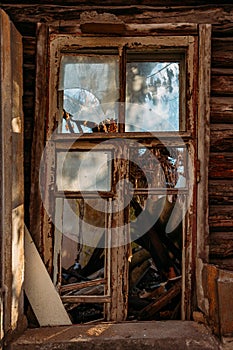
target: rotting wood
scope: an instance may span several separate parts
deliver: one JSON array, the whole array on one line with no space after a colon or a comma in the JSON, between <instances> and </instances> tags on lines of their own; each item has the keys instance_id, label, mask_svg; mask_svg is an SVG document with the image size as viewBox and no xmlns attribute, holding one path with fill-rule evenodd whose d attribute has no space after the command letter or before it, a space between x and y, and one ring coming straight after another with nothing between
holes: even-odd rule
<instances>
[{"instance_id":1,"label":"rotting wood","mask_svg":"<svg viewBox=\"0 0 233 350\"><path fill-rule=\"evenodd\" d=\"M167 291L160 296L156 301L151 303L139 312L139 319L150 319L160 310L169 303L171 302L171 300L175 298L181 291L181 281L178 281Z\"/></svg>"},{"instance_id":2,"label":"rotting wood","mask_svg":"<svg viewBox=\"0 0 233 350\"><path fill-rule=\"evenodd\" d=\"M11 15L11 18L16 22L40 22L43 17L43 22L51 22L54 20L76 20L80 18L80 14L84 11L91 11L95 10L113 13L119 17L122 21L126 22L131 20L135 23L142 23L146 21L148 23L177 23L181 22L192 23L198 22L199 23L229 23L231 20L233 11L232 6L228 5L226 9L223 5L213 6L213 4L208 4L196 7L194 12L193 6L189 6L184 4L177 6L168 7L167 2L165 8L164 3L156 6L156 3L152 6L148 4L125 5L119 4L114 5L106 2L104 6L99 4L90 5L86 4L78 5L70 4L70 6L59 5L59 6L52 4L46 6L35 4L16 4L2 4L2 8Z\"/></svg>"},{"instance_id":3,"label":"rotting wood","mask_svg":"<svg viewBox=\"0 0 233 350\"><path fill-rule=\"evenodd\" d=\"M226 124L215 124L211 126L210 143L210 151L213 152L230 152L232 151L232 147L233 131L232 125Z\"/></svg>"},{"instance_id":4,"label":"rotting wood","mask_svg":"<svg viewBox=\"0 0 233 350\"><path fill-rule=\"evenodd\" d=\"M82 295L75 296L77 295L72 295L70 296L61 296L61 299L63 303L109 303L111 302L111 298L110 296L106 296L98 295L97 296L91 295Z\"/></svg>"},{"instance_id":5,"label":"rotting wood","mask_svg":"<svg viewBox=\"0 0 233 350\"><path fill-rule=\"evenodd\" d=\"M232 119L233 111L233 101L232 97L211 97L211 117L210 119L211 123L232 124L233 122L233 117Z\"/></svg>"},{"instance_id":6,"label":"rotting wood","mask_svg":"<svg viewBox=\"0 0 233 350\"><path fill-rule=\"evenodd\" d=\"M218 230L222 230L223 227L233 227L233 206L227 206L219 205L217 206L211 206L210 208L210 212L209 221L210 227L215 228L215 230L220 229Z\"/></svg>"},{"instance_id":7,"label":"rotting wood","mask_svg":"<svg viewBox=\"0 0 233 350\"><path fill-rule=\"evenodd\" d=\"M79 290L86 287L94 286L98 285L103 284L106 282L106 279L102 278L94 280L77 283L74 283L61 286L60 291L61 294L71 291L74 291Z\"/></svg>"},{"instance_id":8,"label":"rotting wood","mask_svg":"<svg viewBox=\"0 0 233 350\"><path fill-rule=\"evenodd\" d=\"M220 180L210 180L209 183L209 201L211 205L233 205L233 184L231 180L224 180L218 179Z\"/></svg>"},{"instance_id":9,"label":"rotting wood","mask_svg":"<svg viewBox=\"0 0 233 350\"><path fill-rule=\"evenodd\" d=\"M212 75L211 86L211 92L212 96L233 96L233 75L222 75L220 76Z\"/></svg>"},{"instance_id":10,"label":"rotting wood","mask_svg":"<svg viewBox=\"0 0 233 350\"><path fill-rule=\"evenodd\" d=\"M232 172L233 166L233 154L229 152L227 153L221 153L223 154L217 153L211 153L210 155L209 170L209 175L210 179L233 179L233 170Z\"/></svg>"}]
</instances>

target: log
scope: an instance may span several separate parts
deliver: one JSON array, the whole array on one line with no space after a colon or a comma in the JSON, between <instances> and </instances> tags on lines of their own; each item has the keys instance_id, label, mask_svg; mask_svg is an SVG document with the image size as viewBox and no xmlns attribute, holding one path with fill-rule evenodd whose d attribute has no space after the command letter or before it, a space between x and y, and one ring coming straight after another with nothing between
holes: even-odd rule
<instances>
[{"instance_id":1,"label":"log","mask_svg":"<svg viewBox=\"0 0 233 350\"><path fill-rule=\"evenodd\" d=\"M144 277L145 274L148 270L150 266L150 262L149 260L145 260L140 266L137 266L131 271L130 276L130 288L132 288L138 284L140 280Z\"/></svg>"},{"instance_id":2,"label":"log","mask_svg":"<svg viewBox=\"0 0 233 350\"><path fill-rule=\"evenodd\" d=\"M179 281L175 284L157 300L156 301L151 303L143 309L141 311L139 314L139 319L141 320L150 319L160 310L172 301L176 296L180 294L181 290L181 281Z\"/></svg>"},{"instance_id":3,"label":"log","mask_svg":"<svg viewBox=\"0 0 233 350\"><path fill-rule=\"evenodd\" d=\"M132 259L130 263L129 268L130 271L134 269L134 268L142 263L146 260L147 260L151 257L149 253L146 249L140 248L140 249L136 251L133 255Z\"/></svg>"}]
</instances>

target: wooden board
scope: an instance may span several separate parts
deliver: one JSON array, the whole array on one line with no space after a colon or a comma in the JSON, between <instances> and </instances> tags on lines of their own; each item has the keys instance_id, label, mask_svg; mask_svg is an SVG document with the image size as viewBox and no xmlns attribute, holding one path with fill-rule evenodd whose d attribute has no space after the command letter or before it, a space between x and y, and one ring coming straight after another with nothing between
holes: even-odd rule
<instances>
[{"instance_id":1,"label":"wooden board","mask_svg":"<svg viewBox=\"0 0 233 350\"><path fill-rule=\"evenodd\" d=\"M25 291L31 305L39 323L41 327L42 326L71 325L71 322L67 313L63 305L59 295L55 288L43 263L28 230L25 227L25 283L24 285Z\"/></svg>"}]
</instances>

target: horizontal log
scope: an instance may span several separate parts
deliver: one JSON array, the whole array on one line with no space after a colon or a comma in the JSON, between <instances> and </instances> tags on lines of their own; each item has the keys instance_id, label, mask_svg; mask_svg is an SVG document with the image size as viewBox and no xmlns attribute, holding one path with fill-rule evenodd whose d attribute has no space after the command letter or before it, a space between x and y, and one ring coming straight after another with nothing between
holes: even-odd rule
<instances>
[{"instance_id":1,"label":"horizontal log","mask_svg":"<svg viewBox=\"0 0 233 350\"><path fill-rule=\"evenodd\" d=\"M222 230L223 227L233 227L233 206L231 205L227 205L229 206L210 206L209 215L209 222L210 228L217 230Z\"/></svg>"},{"instance_id":2,"label":"horizontal log","mask_svg":"<svg viewBox=\"0 0 233 350\"><path fill-rule=\"evenodd\" d=\"M218 76L220 75L214 76L212 74L211 85L211 95L214 96L233 96L233 75L226 75Z\"/></svg>"},{"instance_id":3,"label":"horizontal log","mask_svg":"<svg viewBox=\"0 0 233 350\"><path fill-rule=\"evenodd\" d=\"M213 124L215 125L211 125L210 134L210 151L213 152L232 152L233 148L232 144L233 136L233 128L231 124Z\"/></svg>"},{"instance_id":4,"label":"horizontal log","mask_svg":"<svg viewBox=\"0 0 233 350\"><path fill-rule=\"evenodd\" d=\"M212 41L212 67L218 67L225 68L227 67L232 68L233 56L233 38L213 38Z\"/></svg>"},{"instance_id":5,"label":"horizontal log","mask_svg":"<svg viewBox=\"0 0 233 350\"><path fill-rule=\"evenodd\" d=\"M233 257L233 232L228 233L226 232L215 232L210 234L209 244L210 254L210 258L222 258L220 259L226 258Z\"/></svg>"},{"instance_id":6,"label":"horizontal log","mask_svg":"<svg viewBox=\"0 0 233 350\"><path fill-rule=\"evenodd\" d=\"M231 180L225 181L227 180L220 180L216 181L214 180L210 180L209 183L209 201L210 205L233 205L233 183Z\"/></svg>"},{"instance_id":7,"label":"horizontal log","mask_svg":"<svg viewBox=\"0 0 233 350\"><path fill-rule=\"evenodd\" d=\"M232 271L233 271L233 259L231 258L223 259L215 258L211 258L210 260L210 264L217 265L218 267L218 268L222 269L226 269Z\"/></svg>"},{"instance_id":8,"label":"horizontal log","mask_svg":"<svg viewBox=\"0 0 233 350\"><path fill-rule=\"evenodd\" d=\"M225 153L221 154L217 153L211 153L210 155L209 168L209 178L212 179L233 179L233 153Z\"/></svg>"},{"instance_id":9,"label":"horizontal log","mask_svg":"<svg viewBox=\"0 0 233 350\"><path fill-rule=\"evenodd\" d=\"M210 114L210 119L211 123L233 123L233 98L231 97L211 97L210 104L211 113Z\"/></svg>"},{"instance_id":10,"label":"horizontal log","mask_svg":"<svg viewBox=\"0 0 233 350\"><path fill-rule=\"evenodd\" d=\"M82 295L74 296L76 295L72 295L70 296L61 296L61 299L63 303L110 303L111 301L111 297L109 296L105 296L99 295L95 296L91 295Z\"/></svg>"},{"instance_id":11,"label":"horizontal log","mask_svg":"<svg viewBox=\"0 0 233 350\"><path fill-rule=\"evenodd\" d=\"M195 7L189 3L185 6L182 2L179 7L178 4L173 2L171 6L166 2L153 3L153 6L149 3L145 1L139 5L134 2L131 2L126 5L122 5L122 1L112 2L109 0L104 3L104 5L100 5L96 0L91 3L85 1L72 3L66 4L62 3L57 4L53 3L47 4L37 4L28 3L1 4L1 6L6 12L10 14L13 21L22 22L40 22L41 20L50 22L54 20L75 20L79 19L80 13L84 11L91 11L96 10L113 13L119 16L121 20L128 22L141 23L177 23L181 22L192 23L212 23L216 24L229 23L232 21L232 16L233 10L231 6L224 7L218 4L218 6L210 5L204 5Z\"/></svg>"}]
</instances>

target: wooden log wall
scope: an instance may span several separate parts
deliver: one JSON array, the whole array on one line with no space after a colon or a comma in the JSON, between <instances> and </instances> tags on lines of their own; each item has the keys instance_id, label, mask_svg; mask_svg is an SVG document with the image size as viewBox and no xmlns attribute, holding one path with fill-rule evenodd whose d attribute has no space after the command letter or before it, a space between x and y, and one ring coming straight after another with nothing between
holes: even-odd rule
<instances>
[{"instance_id":1,"label":"wooden log wall","mask_svg":"<svg viewBox=\"0 0 233 350\"><path fill-rule=\"evenodd\" d=\"M66 1L64 6L64 0L46 0L34 3L30 0L10 0L1 2L1 6L8 14L23 36L24 50L24 104L25 126L25 191L26 223L28 219L30 185L30 162L31 156L30 152L32 140L34 113L35 69L36 45L36 22L59 23L68 20L79 20L82 11L91 11L95 10L100 13L107 12L115 14L126 23L136 24L169 23L212 23L212 51L211 74L211 136L209 178L209 201L210 205L209 212L210 236L210 262L214 263L221 267L233 270L233 149L232 145L233 127L233 7L232 0L224 1L219 6L219 1L215 0L209 1L188 0L184 1L168 0L165 7L164 1L153 1L153 7L150 0L137 1L129 0L126 6L123 0L106 1L100 6L98 1L72 0Z\"/></svg>"}]
</instances>

